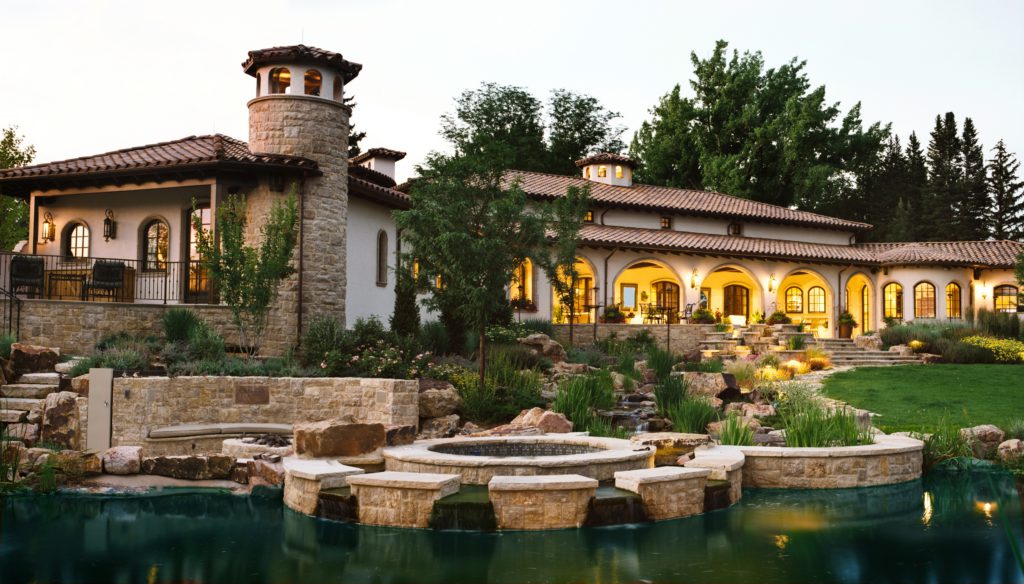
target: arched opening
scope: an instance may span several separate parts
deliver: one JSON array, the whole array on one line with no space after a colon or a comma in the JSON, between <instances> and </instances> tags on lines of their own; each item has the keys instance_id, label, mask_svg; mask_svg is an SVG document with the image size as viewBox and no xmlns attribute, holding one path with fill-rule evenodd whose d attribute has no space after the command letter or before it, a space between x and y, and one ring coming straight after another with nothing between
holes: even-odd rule
<instances>
[{"instance_id":1,"label":"arched opening","mask_svg":"<svg viewBox=\"0 0 1024 584\"><path fill-rule=\"evenodd\" d=\"M828 337L832 336L830 324L832 321L833 303L829 289L825 281L817 272L805 268L796 270L785 276L779 285L779 289L784 291L785 300L780 309L795 323L802 323L808 332L813 332L819 337Z\"/></svg>"},{"instance_id":2,"label":"arched opening","mask_svg":"<svg viewBox=\"0 0 1024 584\"><path fill-rule=\"evenodd\" d=\"M256 90L256 97L259 97L261 94L261 83L262 77L257 71L256 78L257 83Z\"/></svg>"},{"instance_id":3,"label":"arched opening","mask_svg":"<svg viewBox=\"0 0 1024 584\"><path fill-rule=\"evenodd\" d=\"M928 282L919 282L914 287L914 319L932 319L936 318L936 301L935 286Z\"/></svg>"},{"instance_id":4,"label":"arched opening","mask_svg":"<svg viewBox=\"0 0 1024 584\"><path fill-rule=\"evenodd\" d=\"M631 264L621 271L615 280L612 295L612 304L617 305L626 317L626 322L634 324L651 323L679 323L682 305L681 283L673 270L658 261L650 260L641 260Z\"/></svg>"},{"instance_id":5,"label":"arched opening","mask_svg":"<svg viewBox=\"0 0 1024 584\"><path fill-rule=\"evenodd\" d=\"M305 72L304 77L304 95L321 96L322 76L318 70L310 69Z\"/></svg>"},{"instance_id":6,"label":"arched opening","mask_svg":"<svg viewBox=\"0 0 1024 584\"><path fill-rule=\"evenodd\" d=\"M89 256L90 246L90 232L88 226L79 221L68 223L64 230L62 240L62 250L63 256L67 259L84 259Z\"/></svg>"},{"instance_id":7,"label":"arched opening","mask_svg":"<svg viewBox=\"0 0 1024 584\"><path fill-rule=\"evenodd\" d=\"M556 288L552 285L553 303L552 320L556 323L591 323L596 316L594 313L596 309L595 273L591 265L584 259L577 256L574 268L576 272L575 282L570 282L568 277L560 271L559 280L563 282L569 292L568 299L563 297Z\"/></svg>"},{"instance_id":8,"label":"arched opening","mask_svg":"<svg viewBox=\"0 0 1024 584\"><path fill-rule=\"evenodd\" d=\"M212 227L212 214L210 204L197 204L191 211L189 219L189 238L188 247L189 264L186 300L191 303L202 302L212 302L212 284L208 268L204 267L203 259L199 251L198 243L200 230L205 234L209 234Z\"/></svg>"},{"instance_id":9,"label":"arched opening","mask_svg":"<svg viewBox=\"0 0 1024 584\"><path fill-rule=\"evenodd\" d=\"M1001 285L994 287L993 292L994 310L997 312L1014 313L1018 312L1018 307L1019 303L1018 296L1018 287L1011 285Z\"/></svg>"},{"instance_id":10,"label":"arched opening","mask_svg":"<svg viewBox=\"0 0 1024 584\"><path fill-rule=\"evenodd\" d=\"M729 317L736 317L741 316L745 319L749 318L750 310L750 291L748 287L740 284L731 284L724 287L723 292L724 297L723 306L723 314Z\"/></svg>"},{"instance_id":11,"label":"arched opening","mask_svg":"<svg viewBox=\"0 0 1024 584\"><path fill-rule=\"evenodd\" d=\"M387 266L388 254L388 236L386 231L380 230L377 236L376 263L376 285L382 287L387 285L388 265Z\"/></svg>"},{"instance_id":12,"label":"arched opening","mask_svg":"<svg viewBox=\"0 0 1024 584\"><path fill-rule=\"evenodd\" d=\"M341 102L343 98L343 91L342 80L340 76L335 76L333 83L333 100Z\"/></svg>"},{"instance_id":13,"label":"arched opening","mask_svg":"<svg viewBox=\"0 0 1024 584\"><path fill-rule=\"evenodd\" d=\"M903 310L903 286L897 283L891 282L883 287L883 318L899 321L903 320L904 313Z\"/></svg>"},{"instance_id":14,"label":"arched opening","mask_svg":"<svg viewBox=\"0 0 1024 584\"><path fill-rule=\"evenodd\" d=\"M169 258L169 229L166 223L159 219L154 219L144 223L141 240L142 244L142 268L143 272L166 271Z\"/></svg>"},{"instance_id":15,"label":"arched opening","mask_svg":"<svg viewBox=\"0 0 1024 584\"><path fill-rule=\"evenodd\" d=\"M853 336L858 336L864 332L873 328L872 321L872 283L863 273L857 273L848 280L846 288L846 311L850 313L858 324L853 330Z\"/></svg>"},{"instance_id":16,"label":"arched opening","mask_svg":"<svg viewBox=\"0 0 1024 584\"><path fill-rule=\"evenodd\" d=\"M518 310L536 310L536 305L534 301L533 268L533 262L527 257L523 262L518 265L515 270L509 288L509 296L512 307Z\"/></svg>"},{"instance_id":17,"label":"arched opening","mask_svg":"<svg viewBox=\"0 0 1024 584\"><path fill-rule=\"evenodd\" d=\"M960 285L955 282L950 282L946 287L946 319L962 319L962 291Z\"/></svg>"},{"instance_id":18,"label":"arched opening","mask_svg":"<svg viewBox=\"0 0 1024 584\"><path fill-rule=\"evenodd\" d=\"M275 68L270 71L270 94L285 94L290 93L291 79L290 69L283 68Z\"/></svg>"},{"instance_id":19,"label":"arched opening","mask_svg":"<svg viewBox=\"0 0 1024 584\"><path fill-rule=\"evenodd\" d=\"M729 266L722 266L715 269L701 280L696 270L691 275L689 285L698 294L694 308L707 310L721 317L722 321L742 326L750 321L755 306L762 302L759 295L759 289L753 277L739 267Z\"/></svg>"}]
</instances>

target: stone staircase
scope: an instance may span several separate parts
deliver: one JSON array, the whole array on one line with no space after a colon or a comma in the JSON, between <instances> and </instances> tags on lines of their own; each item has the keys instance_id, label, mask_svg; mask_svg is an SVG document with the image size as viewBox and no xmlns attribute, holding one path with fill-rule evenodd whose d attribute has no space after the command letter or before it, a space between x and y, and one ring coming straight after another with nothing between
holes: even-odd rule
<instances>
[{"instance_id":1,"label":"stone staircase","mask_svg":"<svg viewBox=\"0 0 1024 584\"><path fill-rule=\"evenodd\" d=\"M922 362L919 357L904 357L897 353L878 350L871 350L856 346L851 339L819 338L816 343L819 348L829 353L831 362L835 366L886 366L904 364L917 364Z\"/></svg>"},{"instance_id":2,"label":"stone staircase","mask_svg":"<svg viewBox=\"0 0 1024 584\"><path fill-rule=\"evenodd\" d=\"M48 394L59 391L60 385L60 375L56 373L28 373L21 376L16 383L0 386L0 423L12 424L24 422L33 409L42 410L43 402Z\"/></svg>"}]
</instances>

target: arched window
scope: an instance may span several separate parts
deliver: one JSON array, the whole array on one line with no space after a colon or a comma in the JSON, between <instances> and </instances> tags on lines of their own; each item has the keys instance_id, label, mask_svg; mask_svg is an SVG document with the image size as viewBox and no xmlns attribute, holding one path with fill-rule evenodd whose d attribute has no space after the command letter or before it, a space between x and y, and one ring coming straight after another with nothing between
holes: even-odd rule
<instances>
[{"instance_id":1,"label":"arched window","mask_svg":"<svg viewBox=\"0 0 1024 584\"><path fill-rule=\"evenodd\" d=\"M591 178L590 166L588 166L584 168L584 178L589 179Z\"/></svg>"},{"instance_id":2,"label":"arched window","mask_svg":"<svg viewBox=\"0 0 1024 584\"><path fill-rule=\"evenodd\" d=\"M1018 288L1011 285L1002 285L994 288L993 292L994 304L994 308L996 312L1014 313L1018 311Z\"/></svg>"},{"instance_id":3,"label":"arched window","mask_svg":"<svg viewBox=\"0 0 1024 584\"><path fill-rule=\"evenodd\" d=\"M936 308L935 287L931 283L925 282L920 282L914 286L914 312L915 318L935 318L936 314Z\"/></svg>"},{"instance_id":4,"label":"arched window","mask_svg":"<svg viewBox=\"0 0 1024 584\"><path fill-rule=\"evenodd\" d=\"M603 165L602 165L598 167L598 176L599 178L603 178L607 177L607 167Z\"/></svg>"},{"instance_id":5,"label":"arched window","mask_svg":"<svg viewBox=\"0 0 1024 584\"><path fill-rule=\"evenodd\" d=\"M826 294L824 289L818 285L809 289L807 295L808 313L814 313L821 314L826 312Z\"/></svg>"},{"instance_id":6,"label":"arched window","mask_svg":"<svg viewBox=\"0 0 1024 584\"><path fill-rule=\"evenodd\" d=\"M169 255L169 230L167 224L156 218L146 223L143 229L143 248L142 267L143 271L166 271Z\"/></svg>"},{"instance_id":7,"label":"arched window","mask_svg":"<svg viewBox=\"0 0 1024 584\"><path fill-rule=\"evenodd\" d=\"M951 282L946 287L946 316L950 319L958 319L962 318L961 288L956 282Z\"/></svg>"},{"instance_id":8,"label":"arched window","mask_svg":"<svg viewBox=\"0 0 1024 584\"><path fill-rule=\"evenodd\" d=\"M304 79L304 95L321 96L322 75L318 70L310 69L305 72Z\"/></svg>"},{"instance_id":9,"label":"arched window","mask_svg":"<svg viewBox=\"0 0 1024 584\"><path fill-rule=\"evenodd\" d=\"M896 283L889 283L883 289L883 302L884 310L883 317L900 320L903 320L903 289L901 285Z\"/></svg>"},{"instance_id":10,"label":"arched window","mask_svg":"<svg viewBox=\"0 0 1024 584\"><path fill-rule=\"evenodd\" d=\"M535 307L533 297L533 265L531 260L527 258L515 269L512 282L510 284L510 301L513 307L521 309L531 309Z\"/></svg>"},{"instance_id":11,"label":"arched window","mask_svg":"<svg viewBox=\"0 0 1024 584\"><path fill-rule=\"evenodd\" d=\"M388 237L386 231L380 230L377 237L376 270L376 282L377 286L387 286L387 276L388 268L387 264L388 256Z\"/></svg>"},{"instance_id":12,"label":"arched window","mask_svg":"<svg viewBox=\"0 0 1024 584\"><path fill-rule=\"evenodd\" d=\"M785 295L786 308L785 312L790 313L803 313L803 291L798 287L793 286L787 289Z\"/></svg>"},{"instance_id":13,"label":"arched window","mask_svg":"<svg viewBox=\"0 0 1024 584\"><path fill-rule=\"evenodd\" d=\"M289 69L285 68L275 68L270 71L270 94L283 94L290 93L291 77Z\"/></svg>"},{"instance_id":14,"label":"arched window","mask_svg":"<svg viewBox=\"0 0 1024 584\"><path fill-rule=\"evenodd\" d=\"M343 93L342 78L339 76L335 76L333 83L333 96L334 100L339 102L343 100Z\"/></svg>"},{"instance_id":15,"label":"arched window","mask_svg":"<svg viewBox=\"0 0 1024 584\"><path fill-rule=\"evenodd\" d=\"M66 259L83 259L89 257L90 241L90 234L89 229L84 223L78 222L72 222L64 229L63 246L63 254Z\"/></svg>"},{"instance_id":16,"label":"arched window","mask_svg":"<svg viewBox=\"0 0 1024 584\"><path fill-rule=\"evenodd\" d=\"M616 165L615 168L615 174L616 178L623 178L623 167L620 165Z\"/></svg>"},{"instance_id":17,"label":"arched window","mask_svg":"<svg viewBox=\"0 0 1024 584\"><path fill-rule=\"evenodd\" d=\"M256 95L258 98L261 94L261 81L262 77L258 72L256 75L257 87Z\"/></svg>"},{"instance_id":18,"label":"arched window","mask_svg":"<svg viewBox=\"0 0 1024 584\"><path fill-rule=\"evenodd\" d=\"M865 284L862 286L861 293L861 311L860 326L862 330L870 329L869 322L870 305L869 300L869 286Z\"/></svg>"}]
</instances>

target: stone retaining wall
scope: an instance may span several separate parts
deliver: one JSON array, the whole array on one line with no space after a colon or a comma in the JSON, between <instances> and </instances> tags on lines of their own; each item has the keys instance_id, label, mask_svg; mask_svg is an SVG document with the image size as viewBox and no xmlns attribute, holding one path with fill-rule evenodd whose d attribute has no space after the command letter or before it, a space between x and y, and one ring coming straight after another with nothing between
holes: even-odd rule
<instances>
[{"instance_id":1,"label":"stone retaining wall","mask_svg":"<svg viewBox=\"0 0 1024 584\"><path fill-rule=\"evenodd\" d=\"M695 325L687 324L661 325L651 324L643 325L621 324L596 324L596 331L594 323L573 325L573 340L575 345L580 346L592 345L597 340L603 340L613 333L621 340L636 334L639 330L647 330L662 348L667 346L673 353L684 354L697 352L705 331L715 330L713 325ZM553 337L564 345L568 346L569 336L569 325L553 325Z\"/></svg>"},{"instance_id":2,"label":"stone retaining wall","mask_svg":"<svg viewBox=\"0 0 1024 584\"><path fill-rule=\"evenodd\" d=\"M115 378L113 385L111 445L145 445L150 431L157 428L185 424L248 423L290 423L339 418L361 423L379 423L387 425L416 425L418 421L418 382L410 380L343 378L194 377L146 377L140 378Z\"/></svg>"},{"instance_id":3,"label":"stone retaining wall","mask_svg":"<svg viewBox=\"0 0 1024 584\"><path fill-rule=\"evenodd\" d=\"M895 484L919 479L922 474L922 459L923 441L895 436L878 436L874 445L826 448L749 447L740 447L746 459L742 472L743 487L774 488L806 488L817 489L862 487Z\"/></svg>"}]
</instances>

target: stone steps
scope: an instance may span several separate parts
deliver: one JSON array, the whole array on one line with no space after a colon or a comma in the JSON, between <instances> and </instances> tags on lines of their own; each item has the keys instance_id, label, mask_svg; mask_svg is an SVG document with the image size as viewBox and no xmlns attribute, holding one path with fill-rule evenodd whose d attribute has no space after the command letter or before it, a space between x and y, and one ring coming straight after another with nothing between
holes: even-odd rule
<instances>
[{"instance_id":1,"label":"stone steps","mask_svg":"<svg viewBox=\"0 0 1024 584\"><path fill-rule=\"evenodd\" d=\"M26 373L21 375L17 380L17 384L26 385L59 385L60 381L60 373L50 372L48 373Z\"/></svg>"},{"instance_id":2,"label":"stone steps","mask_svg":"<svg viewBox=\"0 0 1024 584\"><path fill-rule=\"evenodd\" d=\"M7 409L0 409L0 423L11 424L23 422L27 416L27 411Z\"/></svg>"},{"instance_id":3,"label":"stone steps","mask_svg":"<svg viewBox=\"0 0 1024 584\"><path fill-rule=\"evenodd\" d=\"M41 384L17 383L3 386L0 386L0 397L5 398L22 398L39 399L44 398L50 393L59 392L59 384Z\"/></svg>"},{"instance_id":4,"label":"stone steps","mask_svg":"<svg viewBox=\"0 0 1024 584\"><path fill-rule=\"evenodd\" d=\"M42 407L43 399L19 398L2 398L0 401L0 407L1 407L7 410L18 410L28 412L38 405L38 406Z\"/></svg>"}]
</instances>

